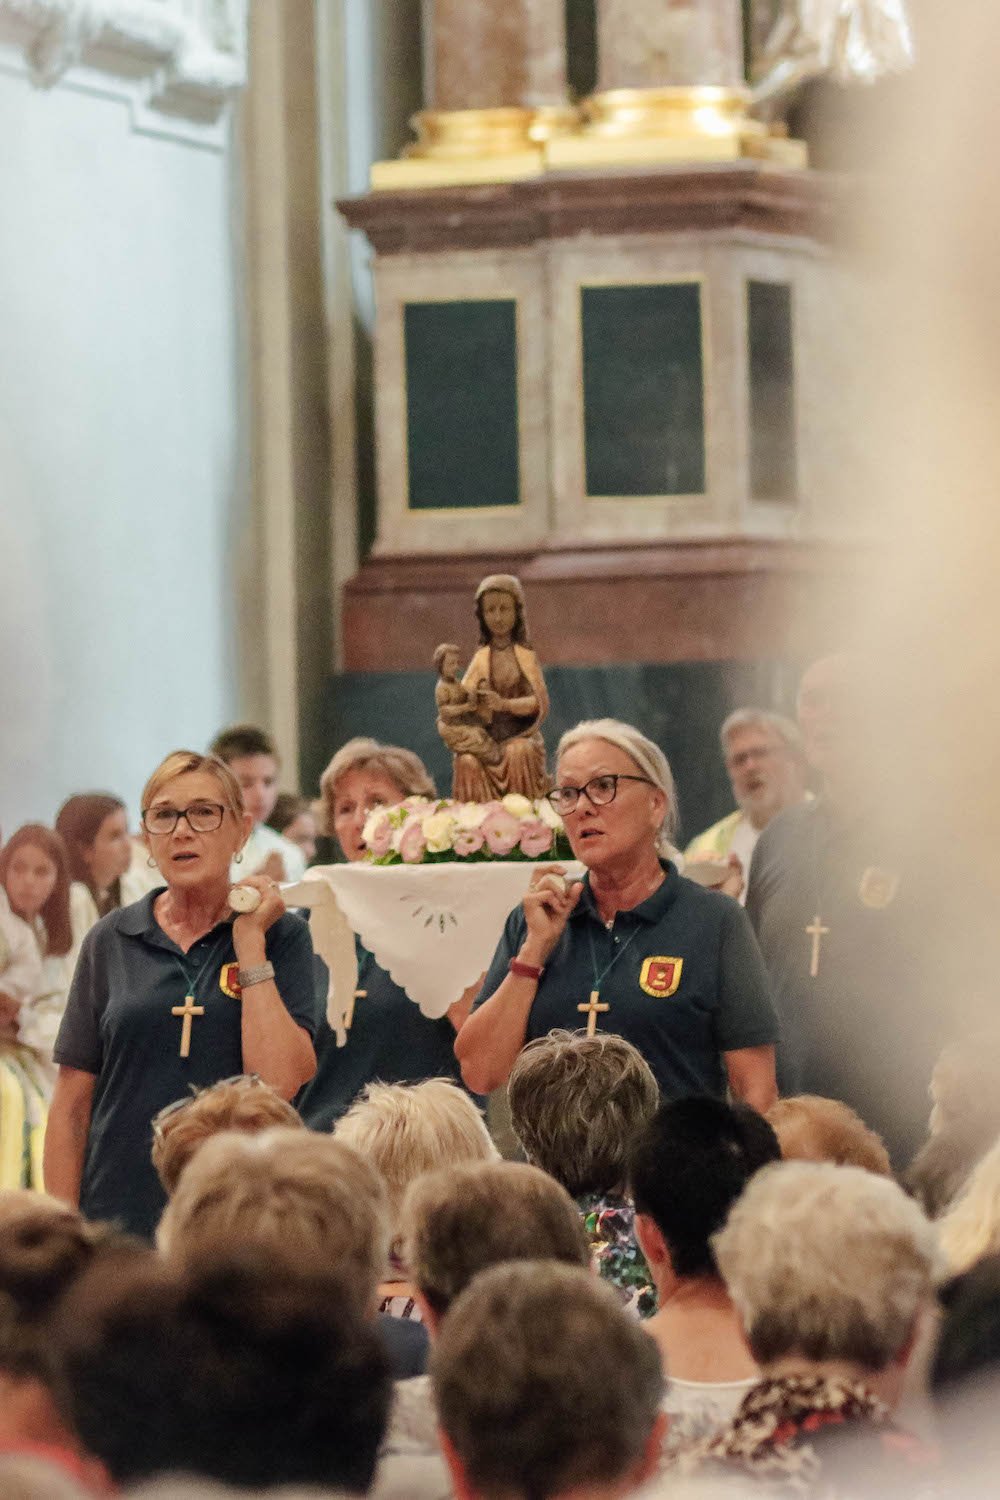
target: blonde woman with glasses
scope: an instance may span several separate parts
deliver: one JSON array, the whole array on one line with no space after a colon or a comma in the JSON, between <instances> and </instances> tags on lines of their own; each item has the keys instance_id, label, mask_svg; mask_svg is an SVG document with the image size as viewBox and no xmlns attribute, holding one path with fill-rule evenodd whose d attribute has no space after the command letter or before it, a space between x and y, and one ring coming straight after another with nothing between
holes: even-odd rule
<instances>
[{"instance_id":1,"label":"blonde woman with glasses","mask_svg":"<svg viewBox=\"0 0 1000 1500\"><path fill-rule=\"evenodd\" d=\"M676 804L672 774L662 750L633 727L610 718L581 723L564 735L557 750L556 786L547 795L563 819L574 856L587 867L583 882L552 884L551 868L537 871L520 907L511 914L473 1011L457 1037L456 1050L467 1086L485 1094L505 1083L524 1043L561 1027L608 1031L626 1037L649 1063L662 1096L672 1098L699 1093L725 1099L727 1091L763 1112L775 1100L774 1054L778 1025L760 952L743 910L729 895L703 889L682 877L670 856Z\"/></svg>"},{"instance_id":2,"label":"blonde woman with glasses","mask_svg":"<svg viewBox=\"0 0 1000 1500\"><path fill-rule=\"evenodd\" d=\"M165 883L138 901L105 916L85 937L53 1055L60 1069L49 1117L44 1166L46 1189L93 1219L115 1220L133 1233L151 1237L166 1199L151 1162L152 1116L188 1092L243 1072L254 1072L286 1099L293 1097L316 1069L312 1040L322 1012L308 926L287 911L274 880L259 874L243 880L263 897L255 911L235 917L230 905L230 862L240 853L251 829L239 785L226 765L214 758L182 750L168 756L148 781L141 800L144 838Z\"/></svg>"}]
</instances>

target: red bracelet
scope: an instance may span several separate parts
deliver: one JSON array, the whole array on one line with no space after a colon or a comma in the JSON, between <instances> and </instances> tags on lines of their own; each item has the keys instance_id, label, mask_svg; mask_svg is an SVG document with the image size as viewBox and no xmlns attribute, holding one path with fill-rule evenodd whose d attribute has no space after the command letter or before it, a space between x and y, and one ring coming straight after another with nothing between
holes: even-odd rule
<instances>
[{"instance_id":1,"label":"red bracelet","mask_svg":"<svg viewBox=\"0 0 1000 1500\"><path fill-rule=\"evenodd\" d=\"M524 962L515 957L509 961L509 972L516 976L537 981L541 978L544 972L544 967L535 966Z\"/></svg>"}]
</instances>

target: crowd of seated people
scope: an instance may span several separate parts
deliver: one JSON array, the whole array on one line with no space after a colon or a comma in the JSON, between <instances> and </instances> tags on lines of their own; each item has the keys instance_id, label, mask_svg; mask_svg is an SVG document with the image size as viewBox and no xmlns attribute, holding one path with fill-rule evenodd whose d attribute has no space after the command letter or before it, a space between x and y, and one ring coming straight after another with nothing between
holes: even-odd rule
<instances>
[{"instance_id":1,"label":"crowd of seated people","mask_svg":"<svg viewBox=\"0 0 1000 1500\"><path fill-rule=\"evenodd\" d=\"M312 1023L308 930L284 908L275 886L301 873L316 831L308 804L292 795L276 809L278 764L271 739L247 725L222 733L210 753L168 757L148 783L141 844L129 835L123 803L105 793L70 797L51 828L27 823L0 848L0 1500L77 1500L118 1493L161 1500L370 1495L379 1500L680 1500L701 1495L925 1496L991 1493L1000 1374L1000 1115L994 1090L1000 1033L957 1031L932 1070L926 1138L904 1169L852 1100L774 1088L775 1012L750 922L728 885L691 895L661 834L676 810L668 765L638 730L599 719L566 736L554 790L588 879L553 895L535 882L510 922L482 996L429 1023L359 944L372 992L353 1051ZM108 936L169 953L198 1017L211 1009L203 978L230 1003L211 1069L178 1086L176 1021L166 1069ZM355 740L330 764L326 815L350 860L371 799L392 802L430 780L412 753ZM743 817L787 759L796 774L786 811L768 801L765 856L806 816L799 745L786 722L748 715L729 725L723 746L751 749L731 770ZM613 966L616 986L590 1033L533 1019L542 972L552 965L544 1006L572 1013ZM499 1077L513 1134L504 1160L474 1087ZM130 1206L130 1163L142 1156L144 1215L92 1212L95 1180ZM688 963L696 1000L681 991L676 931L706 935L713 962ZM230 880L255 885L267 912L256 920L219 913ZM626 1005L625 950L632 942L657 1029ZM110 1090L140 1126L123 1145L105 1105ZM476 1022L464 1077L453 1051L471 1006ZM165 1012L147 951L135 987ZM483 1016L513 1015L495 1054ZM102 962L121 992L101 1011ZM52 1159L62 1141L77 1163L75 1177ZM632 890L628 862L639 851L644 880ZM766 896L750 870L751 915ZM58 1127L43 1159L49 1104ZM65 1105L83 1087L86 1111Z\"/></svg>"}]
</instances>

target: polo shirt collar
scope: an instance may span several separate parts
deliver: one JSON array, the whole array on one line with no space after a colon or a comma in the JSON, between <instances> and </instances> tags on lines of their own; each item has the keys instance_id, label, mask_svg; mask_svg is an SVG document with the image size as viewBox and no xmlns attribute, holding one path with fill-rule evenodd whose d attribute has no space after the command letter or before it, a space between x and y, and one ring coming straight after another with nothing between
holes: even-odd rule
<instances>
[{"instance_id":1,"label":"polo shirt collar","mask_svg":"<svg viewBox=\"0 0 1000 1500\"><path fill-rule=\"evenodd\" d=\"M147 893L137 901L121 909L119 920L119 930L127 935L138 936L147 935L160 928L153 913L153 903L166 887L159 887Z\"/></svg>"},{"instance_id":2,"label":"polo shirt collar","mask_svg":"<svg viewBox=\"0 0 1000 1500\"><path fill-rule=\"evenodd\" d=\"M660 863L667 876L652 895L635 907L622 912L617 915L634 917L650 926L654 925L662 919L678 893L680 877L675 865L669 861L661 859ZM583 879L584 890L580 900L571 915L570 920L588 918L604 925L599 915L591 892L588 872Z\"/></svg>"},{"instance_id":3,"label":"polo shirt collar","mask_svg":"<svg viewBox=\"0 0 1000 1500\"><path fill-rule=\"evenodd\" d=\"M165 945L170 944L170 940L163 931L156 919L153 908L155 901L167 887L163 886L150 891L137 901L121 909L119 917L119 931L127 935L144 938L154 943ZM217 924L213 931L222 926L232 926L235 916L233 912Z\"/></svg>"}]
</instances>

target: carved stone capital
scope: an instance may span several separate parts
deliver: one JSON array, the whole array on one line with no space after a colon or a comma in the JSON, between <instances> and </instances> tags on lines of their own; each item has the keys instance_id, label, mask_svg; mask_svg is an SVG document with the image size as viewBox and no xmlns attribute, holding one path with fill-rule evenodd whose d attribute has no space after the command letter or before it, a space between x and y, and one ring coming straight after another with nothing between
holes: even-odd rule
<instances>
[{"instance_id":1,"label":"carved stone capital","mask_svg":"<svg viewBox=\"0 0 1000 1500\"><path fill-rule=\"evenodd\" d=\"M51 87L78 69L90 74L104 74L126 86L141 109L160 113L166 118L210 126L220 120L233 96L247 84L248 0L0 0L0 43L19 50L32 80L38 87Z\"/></svg>"}]
</instances>

